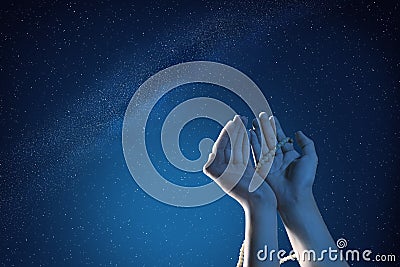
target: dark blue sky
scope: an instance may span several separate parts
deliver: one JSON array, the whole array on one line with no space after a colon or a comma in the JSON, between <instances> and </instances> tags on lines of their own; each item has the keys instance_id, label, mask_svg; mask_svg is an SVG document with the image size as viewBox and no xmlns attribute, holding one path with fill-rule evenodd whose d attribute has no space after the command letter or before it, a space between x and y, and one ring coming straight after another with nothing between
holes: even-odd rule
<instances>
[{"instance_id":1,"label":"dark blue sky","mask_svg":"<svg viewBox=\"0 0 400 267\"><path fill-rule=\"evenodd\" d=\"M144 193L132 179L124 160L121 141L122 123L125 110L136 89L153 74L171 65L192 60L208 60L228 64L248 75L261 89L289 135L300 129L314 138L320 160L314 191L320 209L334 238L344 237L348 240L349 248L372 249L375 253L400 255L398 216L399 188L399 63L399 5L394 1L362 1L355 3L336 1L273 1L193 1L125 2L119 1L83 2L52 1L16 2L2 1L0 9L0 120L1 142L0 181L0 265L8 266L234 266L243 237L244 219L240 206L227 196L214 203L198 208L177 208L160 203ZM193 97L208 96L226 102L240 114L251 116L249 109L241 100L222 88L194 84L180 87L163 97L152 112L149 123L153 158L174 182L185 185L205 184L210 181L201 173L189 174L172 168L162 153L159 139L161 126L158 118L164 118L177 103ZM216 123L200 119L187 124L180 137L183 151L189 158L198 158L197 145L203 137L216 138L220 128ZM280 248L290 249L284 230L280 224ZM355 266L375 266L374 263L354 263ZM395 266L389 263L378 266Z\"/></svg>"}]
</instances>

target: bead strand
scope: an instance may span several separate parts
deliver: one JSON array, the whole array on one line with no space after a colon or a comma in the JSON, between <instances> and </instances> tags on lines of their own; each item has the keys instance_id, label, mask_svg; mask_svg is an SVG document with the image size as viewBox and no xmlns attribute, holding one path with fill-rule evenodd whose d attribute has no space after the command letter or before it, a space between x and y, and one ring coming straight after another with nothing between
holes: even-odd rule
<instances>
[{"instance_id":1,"label":"bead strand","mask_svg":"<svg viewBox=\"0 0 400 267\"><path fill-rule=\"evenodd\" d=\"M276 151L278 150L287 143L293 143L293 139L289 137L286 137L277 144L276 147L271 150L266 154L262 156L258 163L256 167L256 171L258 171L262 166L264 164L272 161L274 156L276 155Z\"/></svg>"}]
</instances>

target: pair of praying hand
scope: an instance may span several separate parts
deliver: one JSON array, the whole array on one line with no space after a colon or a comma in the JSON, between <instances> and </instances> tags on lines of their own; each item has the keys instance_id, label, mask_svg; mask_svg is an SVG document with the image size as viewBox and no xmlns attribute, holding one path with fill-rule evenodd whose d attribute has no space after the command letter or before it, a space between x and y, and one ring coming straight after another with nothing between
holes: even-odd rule
<instances>
[{"instance_id":1,"label":"pair of praying hand","mask_svg":"<svg viewBox=\"0 0 400 267\"><path fill-rule=\"evenodd\" d=\"M236 115L233 120L228 122L222 130L204 167L204 172L232 197L240 203L244 208L248 208L252 205L263 204L268 204L280 210L290 207L293 203L311 192L318 161L313 141L301 132L296 132L296 141L302 150L301 154L296 151L291 142L284 143L282 147L277 148L277 143L285 140L286 136L277 119L262 112L257 119L253 119L253 127L250 131L246 131L247 118ZM268 162L262 162L257 169L255 167L263 157L267 155L272 150L276 156ZM250 184L252 179L264 180L255 191L249 190ZM252 150L253 160L249 160L249 155ZM235 187L231 188L236 181ZM242 177L237 176L243 173Z\"/></svg>"},{"instance_id":2,"label":"pair of praying hand","mask_svg":"<svg viewBox=\"0 0 400 267\"><path fill-rule=\"evenodd\" d=\"M318 261L307 259L300 256L306 251L313 250L317 256L323 256L325 250L332 249L338 249L323 220L313 196L312 187L315 177L318 160L313 141L300 131L295 133L295 140L302 152L295 151L293 142L289 142L278 120L262 111L258 118L253 120L251 131L246 130L247 119L237 115L225 125L214 145L208 160L203 169L204 173L212 179L229 195L240 203L245 212L245 237L243 263L244 267L273 266L279 266L279 258L276 254L266 258L260 259L260 251L267 246L269 251L278 251L277 224L277 210L281 217L293 249L297 253L299 265L303 267L332 266L348 266L345 260L333 261L327 257L319 257Z\"/></svg>"}]
</instances>

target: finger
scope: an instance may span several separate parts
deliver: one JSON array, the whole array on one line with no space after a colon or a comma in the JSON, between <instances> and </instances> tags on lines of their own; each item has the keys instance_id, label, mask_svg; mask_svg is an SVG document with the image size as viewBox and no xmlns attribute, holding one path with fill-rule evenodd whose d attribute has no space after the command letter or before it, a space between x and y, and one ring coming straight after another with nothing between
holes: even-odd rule
<instances>
[{"instance_id":1,"label":"finger","mask_svg":"<svg viewBox=\"0 0 400 267\"><path fill-rule=\"evenodd\" d=\"M212 151L213 154L215 154L215 160L219 162L224 162L225 160L225 154L224 152L227 145L229 141L229 136L226 128L229 127L230 124L232 124L232 121L229 121L221 131L216 141L213 146Z\"/></svg>"},{"instance_id":2,"label":"finger","mask_svg":"<svg viewBox=\"0 0 400 267\"><path fill-rule=\"evenodd\" d=\"M231 152L232 148L231 143L232 140L231 140L234 127L235 127L233 121L231 120L229 124L226 125L225 130L227 131L228 135L229 138L224 150L225 162L228 163L229 163L231 156Z\"/></svg>"},{"instance_id":3,"label":"finger","mask_svg":"<svg viewBox=\"0 0 400 267\"><path fill-rule=\"evenodd\" d=\"M269 119L272 129L274 133L274 135L276 138L276 143L278 143L276 128L275 122L275 118L274 116L270 116ZM276 144L275 149L275 156L278 155L279 155L283 154L282 150L280 146L278 147Z\"/></svg>"},{"instance_id":4,"label":"finger","mask_svg":"<svg viewBox=\"0 0 400 267\"><path fill-rule=\"evenodd\" d=\"M254 130L250 130L250 142L253 154L254 162L257 164L259 162L261 151L261 146Z\"/></svg>"},{"instance_id":5,"label":"finger","mask_svg":"<svg viewBox=\"0 0 400 267\"><path fill-rule=\"evenodd\" d=\"M274 117L275 126L276 128L277 140L280 142L286 138L286 134L285 134L277 117ZM283 146L281 148L283 152L286 152L294 149L293 144L289 142L288 142Z\"/></svg>"},{"instance_id":6,"label":"finger","mask_svg":"<svg viewBox=\"0 0 400 267\"><path fill-rule=\"evenodd\" d=\"M314 142L301 131L297 131L295 136L296 138L296 140L302 151L302 154L305 155L315 158L317 158L316 150L315 149Z\"/></svg>"},{"instance_id":7,"label":"finger","mask_svg":"<svg viewBox=\"0 0 400 267\"><path fill-rule=\"evenodd\" d=\"M231 156L231 144L230 140L229 140L225 148L224 153L225 162L228 163L229 163Z\"/></svg>"},{"instance_id":8,"label":"finger","mask_svg":"<svg viewBox=\"0 0 400 267\"><path fill-rule=\"evenodd\" d=\"M245 130L243 138L242 150L242 154L243 162L246 166L247 165L249 161L250 151L250 145L248 132L249 131Z\"/></svg>"},{"instance_id":9,"label":"finger","mask_svg":"<svg viewBox=\"0 0 400 267\"><path fill-rule=\"evenodd\" d=\"M271 115L269 118L273 131L276 137L276 130L275 121L275 117Z\"/></svg>"},{"instance_id":10,"label":"finger","mask_svg":"<svg viewBox=\"0 0 400 267\"><path fill-rule=\"evenodd\" d=\"M234 119L233 120L226 128L227 131L229 136L229 140L225 148L225 154L224 152L226 162L229 162L231 158L231 156L233 160L232 151L233 151L235 142L238 135L239 130L238 123L240 120L238 115L235 115Z\"/></svg>"},{"instance_id":11,"label":"finger","mask_svg":"<svg viewBox=\"0 0 400 267\"><path fill-rule=\"evenodd\" d=\"M259 143L261 143L262 138L261 133L261 132L258 120L259 119L255 118L252 123L253 127L255 133Z\"/></svg>"},{"instance_id":12,"label":"finger","mask_svg":"<svg viewBox=\"0 0 400 267\"><path fill-rule=\"evenodd\" d=\"M261 155L265 155L267 154L269 150L261 128L259 120L257 118L253 120L253 123L254 131L257 137L260 148L260 154L258 158L259 160Z\"/></svg>"},{"instance_id":13,"label":"finger","mask_svg":"<svg viewBox=\"0 0 400 267\"><path fill-rule=\"evenodd\" d=\"M260 122L262 131L267 144L269 149L270 150L274 149L276 145L276 137L270 122L268 114L264 112L261 112L259 115Z\"/></svg>"},{"instance_id":14,"label":"finger","mask_svg":"<svg viewBox=\"0 0 400 267\"><path fill-rule=\"evenodd\" d=\"M236 122L236 126L238 129L238 133L236 139L232 148L233 148L232 151L233 163L242 163L243 161L243 147L242 149L243 143L243 139L246 131L242 120L241 119Z\"/></svg>"}]
</instances>

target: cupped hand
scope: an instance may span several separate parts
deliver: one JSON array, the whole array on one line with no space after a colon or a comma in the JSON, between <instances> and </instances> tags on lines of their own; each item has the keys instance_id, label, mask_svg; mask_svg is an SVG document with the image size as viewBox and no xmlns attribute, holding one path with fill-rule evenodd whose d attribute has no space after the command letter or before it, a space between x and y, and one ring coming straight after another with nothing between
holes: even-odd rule
<instances>
[{"instance_id":1,"label":"cupped hand","mask_svg":"<svg viewBox=\"0 0 400 267\"><path fill-rule=\"evenodd\" d=\"M229 195L240 203L244 208L267 204L276 207L277 203L274 193L269 185L263 181L261 185L253 192L249 192L249 185L252 178L262 180L263 178L257 174L250 158L250 145L248 135L245 126L247 122L247 118L236 115L233 120L228 122L221 132L213 147L212 151L207 162L203 168L203 172L212 179Z\"/></svg>"},{"instance_id":2,"label":"cupped hand","mask_svg":"<svg viewBox=\"0 0 400 267\"><path fill-rule=\"evenodd\" d=\"M297 152L294 148L292 143L287 142L281 147L277 147L277 149L271 165L263 163L257 171L260 176L264 178L273 190L277 199L278 209L281 211L300 201L305 198L312 196L312 187L315 177L318 160L313 141L300 131L295 134L296 141L301 149L301 153ZM250 141L256 163L271 150L275 149L278 142L283 141L286 137L278 120L274 117L268 117L267 113L261 112L258 119L253 120L253 129L250 133Z\"/></svg>"}]
</instances>

